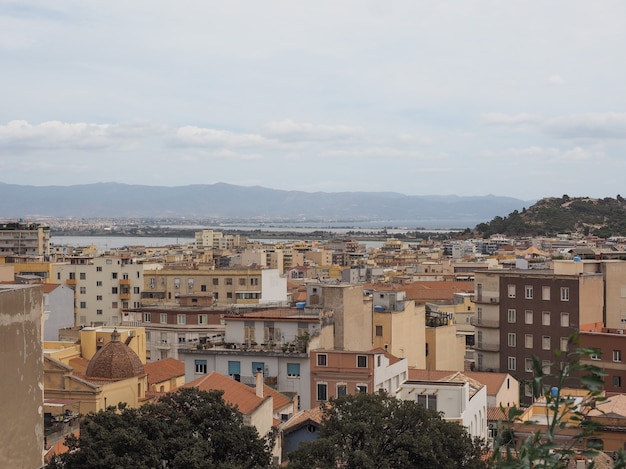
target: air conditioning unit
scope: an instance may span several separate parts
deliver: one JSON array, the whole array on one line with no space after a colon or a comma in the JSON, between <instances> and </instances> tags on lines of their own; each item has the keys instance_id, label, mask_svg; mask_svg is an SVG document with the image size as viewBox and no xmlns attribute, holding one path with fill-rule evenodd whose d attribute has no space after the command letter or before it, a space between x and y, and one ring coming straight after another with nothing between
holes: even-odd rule
<instances>
[{"instance_id":1,"label":"air conditioning unit","mask_svg":"<svg viewBox=\"0 0 626 469\"><path fill-rule=\"evenodd\" d=\"M104 338L100 337L101 338L97 338L97 342L99 343L103 343L104 342Z\"/></svg>"}]
</instances>

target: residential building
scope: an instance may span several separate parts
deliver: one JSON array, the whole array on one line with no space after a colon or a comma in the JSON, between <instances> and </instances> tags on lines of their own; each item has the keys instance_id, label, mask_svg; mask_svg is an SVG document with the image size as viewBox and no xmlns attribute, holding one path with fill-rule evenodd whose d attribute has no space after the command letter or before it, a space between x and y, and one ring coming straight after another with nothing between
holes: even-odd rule
<instances>
[{"instance_id":1,"label":"residential building","mask_svg":"<svg viewBox=\"0 0 626 469\"><path fill-rule=\"evenodd\" d=\"M19 222L0 223L0 255L13 254L19 255L50 256L50 232L49 227L35 223Z\"/></svg>"},{"instance_id":2,"label":"residential building","mask_svg":"<svg viewBox=\"0 0 626 469\"><path fill-rule=\"evenodd\" d=\"M319 316L307 314L300 308L280 309L224 315L225 330L224 345L205 348L198 348L194 346L180 347L178 351L179 357L185 364L186 381L189 382L213 371L249 385L255 384L257 369L263 371L265 383L274 387L280 392L298 395L301 409L309 408L310 401L310 364L306 345L320 334L321 322Z\"/></svg>"},{"instance_id":3,"label":"residential building","mask_svg":"<svg viewBox=\"0 0 626 469\"><path fill-rule=\"evenodd\" d=\"M44 330L43 341L52 341L59 340L59 329L72 327L75 325L74 314L74 291L65 285L55 284L43 284L44 302Z\"/></svg>"},{"instance_id":4,"label":"residential building","mask_svg":"<svg viewBox=\"0 0 626 469\"><path fill-rule=\"evenodd\" d=\"M318 437L318 433L322 420L322 413L323 407L319 406L313 408L301 411L297 413L290 419L281 426L282 458L283 462L287 460L289 454L297 449L301 443L314 441Z\"/></svg>"},{"instance_id":5,"label":"residential building","mask_svg":"<svg viewBox=\"0 0 626 469\"><path fill-rule=\"evenodd\" d=\"M456 326L451 314L445 313L426 312L425 343L426 369L439 370L448 370L463 371L465 367L465 337L457 334Z\"/></svg>"},{"instance_id":6,"label":"residential building","mask_svg":"<svg viewBox=\"0 0 626 469\"><path fill-rule=\"evenodd\" d=\"M599 353L589 356L581 356L581 364L599 366L607 375L603 377L604 383L603 389L608 393L626 393L626 335L623 329L613 329L598 327L592 327L586 326L580 333L580 347L597 349Z\"/></svg>"},{"instance_id":7,"label":"residential building","mask_svg":"<svg viewBox=\"0 0 626 469\"><path fill-rule=\"evenodd\" d=\"M374 347L383 349L400 358L406 358L409 367L426 368L425 337L425 310L424 305L416 305L414 301L407 300L405 292L401 290L366 290L372 299L374 319Z\"/></svg>"},{"instance_id":8,"label":"residential building","mask_svg":"<svg viewBox=\"0 0 626 469\"><path fill-rule=\"evenodd\" d=\"M437 380L418 380L410 379L405 381L400 385L397 396L399 399L415 401L425 407L442 413L442 418L447 421L456 422L464 426L472 437L486 438L488 433L487 422L487 389L485 385L458 372L450 376Z\"/></svg>"},{"instance_id":9,"label":"residential building","mask_svg":"<svg viewBox=\"0 0 626 469\"><path fill-rule=\"evenodd\" d=\"M0 310L2 317L0 324L0 333L2 337L2 345L0 355L0 372L3 378L0 387L0 392L5 420L0 429L0 466L8 468L37 468L43 465L44 434L43 395L43 352L42 339L43 292L41 285L0 285Z\"/></svg>"},{"instance_id":10,"label":"residential building","mask_svg":"<svg viewBox=\"0 0 626 469\"><path fill-rule=\"evenodd\" d=\"M194 266L164 265L144 272L143 292L140 299L144 305L154 304L177 303L181 296L190 295L210 297L216 305L221 306L235 304L240 305L271 304L285 305L287 301L286 279L280 276L280 271L273 269L247 268L234 268L210 270L199 269Z\"/></svg>"},{"instance_id":11,"label":"residential building","mask_svg":"<svg viewBox=\"0 0 626 469\"><path fill-rule=\"evenodd\" d=\"M185 366L183 362L172 358L165 359L145 364L144 367L147 375L148 385L148 391L155 393L162 393L173 392L185 384Z\"/></svg>"},{"instance_id":12,"label":"residential building","mask_svg":"<svg viewBox=\"0 0 626 469\"><path fill-rule=\"evenodd\" d=\"M52 264L52 282L62 282L74 290L75 300L75 324L80 325L116 325L121 323L123 309L140 307L141 301L141 290L143 286L143 265L136 262L134 258L129 255L123 256L71 257L65 262Z\"/></svg>"},{"instance_id":13,"label":"residential building","mask_svg":"<svg viewBox=\"0 0 626 469\"><path fill-rule=\"evenodd\" d=\"M408 368L407 359L401 359L390 354L381 349L377 349L366 351L353 351L321 349L315 349L310 352L310 365L311 403L309 407L313 408L333 398L360 393L372 393L383 391L394 397L399 386L408 376Z\"/></svg>"},{"instance_id":14,"label":"residential building","mask_svg":"<svg viewBox=\"0 0 626 469\"><path fill-rule=\"evenodd\" d=\"M475 271L476 335L475 347L476 353L476 370L508 372L524 383L526 401L531 398L530 382L533 378L533 356L538 357L547 372L557 371L561 365L554 350L568 350L568 339L572 333L588 325L603 324L604 286L602 273L563 274L556 270L535 271L531 270Z\"/></svg>"}]
</instances>

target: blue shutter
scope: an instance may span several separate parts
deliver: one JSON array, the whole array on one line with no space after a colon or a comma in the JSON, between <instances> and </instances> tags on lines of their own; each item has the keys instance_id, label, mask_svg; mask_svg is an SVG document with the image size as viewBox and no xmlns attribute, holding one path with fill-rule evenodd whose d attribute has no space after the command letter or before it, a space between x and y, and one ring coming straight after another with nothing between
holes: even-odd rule
<instances>
[{"instance_id":1,"label":"blue shutter","mask_svg":"<svg viewBox=\"0 0 626 469\"><path fill-rule=\"evenodd\" d=\"M228 361L228 374L231 375L240 375L240 362L238 361Z\"/></svg>"}]
</instances>

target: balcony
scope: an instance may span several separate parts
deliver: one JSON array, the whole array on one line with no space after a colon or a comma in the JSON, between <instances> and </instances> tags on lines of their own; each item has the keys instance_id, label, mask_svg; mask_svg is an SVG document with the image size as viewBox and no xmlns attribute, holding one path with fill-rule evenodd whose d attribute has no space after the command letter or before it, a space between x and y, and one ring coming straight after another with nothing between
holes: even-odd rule
<instances>
[{"instance_id":1,"label":"balcony","mask_svg":"<svg viewBox=\"0 0 626 469\"><path fill-rule=\"evenodd\" d=\"M476 327L485 328L499 328L499 320L491 320L474 317L473 317L471 318L470 319L470 324Z\"/></svg>"},{"instance_id":2,"label":"balcony","mask_svg":"<svg viewBox=\"0 0 626 469\"><path fill-rule=\"evenodd\" d=\"M122 300L130 300L131 298L131 294L128 292L124 292L126 293L119 293L119 298Z\"/></svg>"},{"instance_id":3,"label":"balcony","mask_svg":"<svg viewBox=\"0 0 626 469\"><path fill-rule=\"evenodd\" d=\"M479 342L477 342L474 346L474 350L477 351L498 352L500 351L500 347L498 344Z\"/></svg>"},{"instance_id":4,"label":"balcony","mask_svg":"<svg viewBox=\"0 0 626 469\"><path fill-rule=\"evenodd\" d=\"M478 295L474 295L473 300L474 303L479 304L499 304L499 297L497 296Z\"/></svg>"},{"instance_id":5,"label":"balcony","mask_svg":"<svg viewBox=\"0 0 626 469\"><path fill-rule=\"evenodd\" d=\"M131 284L131 280L129 279L120 279L119 282L120 285L126 285L130 286Z\"/></svg>"},{"instance_id":6,"label":"balcony","mask_svg":"<svg viewBox=\"0 0 626 469\"><path fill-rule=\"evenodd\" d=\"M68 279L66 280L66 284L71 286L75 286L77 285L77 281L74 277L73 279Z\"/></svg>"}]
</instances>

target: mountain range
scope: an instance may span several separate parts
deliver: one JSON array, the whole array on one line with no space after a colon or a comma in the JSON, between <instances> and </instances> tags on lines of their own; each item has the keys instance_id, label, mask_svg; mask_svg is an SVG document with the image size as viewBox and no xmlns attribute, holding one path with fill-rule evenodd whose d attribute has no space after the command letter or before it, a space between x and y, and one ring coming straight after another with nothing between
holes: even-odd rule
<instances>
[{"instance_id":1,"label":"mountain range","mask_svg":"<svg viewBox=\"0 0 626 469\"><path fill-rule=\"evenodd\" d=\"M76 217L85 218L166 218L219 219L266 221L279 220L306 221L374 222L402 222L403 226L432 228L436 227L455 228L472 227L481 222L519 210L534 203L514 198L490 195L482 196L432 195L417 196L390 192L319 192L287 191L258 187L246 187L222 183L173 187L101 183L66 186L34 186L0 183L0 218Z\"/></svg>"}]
</instances>

